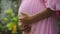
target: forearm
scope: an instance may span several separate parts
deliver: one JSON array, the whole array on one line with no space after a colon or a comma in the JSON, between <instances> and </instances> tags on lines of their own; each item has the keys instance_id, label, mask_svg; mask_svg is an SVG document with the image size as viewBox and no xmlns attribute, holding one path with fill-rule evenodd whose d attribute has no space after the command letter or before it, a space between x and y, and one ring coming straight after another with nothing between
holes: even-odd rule
<instances>
[{"instance_id":1,"label":"forearm","mask_svg":"<svg viewBox=\"0 0 60 34\"><path fill-rule=\"evenodd\" d=\"M41 12L33 16L32 16L31 20L32 18L33 23L44 19L48 17L53 15L55 12L56 11L53 11L48 8L45 9Z\"/></svg>"}]
</instances>

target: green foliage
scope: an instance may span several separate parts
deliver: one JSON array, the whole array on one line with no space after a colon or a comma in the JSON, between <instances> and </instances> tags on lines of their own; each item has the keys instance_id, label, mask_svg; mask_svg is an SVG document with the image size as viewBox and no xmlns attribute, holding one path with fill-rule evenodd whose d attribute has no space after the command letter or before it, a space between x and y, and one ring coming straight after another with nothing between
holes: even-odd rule
<instances>
[{"instance_id":1,"label":"green foliage","mask_svg":"<svg viewBox=\"0 0 60 34\"><path fill-rule=\"evenodd\" d=\"M6 24L5 27L9 30L11 31L15 31L14 34L16 31L15 30L17 29L17 28L14 30L13 29L14 28L16 27L13 26L17 26L18 21L18 17L19 16L15 15L15 12L14 14L12 9L8 9L6 15L7 16L3 19Z\"/></svg>"},{"instance_id":2,"label":"green foliage","mask_svg":"<svg viewBox=\"0 0 60 34\"><path fill-rule=\"evenodd\" d=\"M18 5L19 7L18 3L19 5L19 0L1 0L1 5L2 7L0 9L1 9L0 14L2 16L0 20L0 33L4 33L5 34L4 32L9 32L9 31L15 34L18 34L16 33L20 31L18 30L17 32L17 29L19 29L18 26L18 14L17 16L18 12Z\"/></svg>"},{"instance_id":3,"label":"green foliage","mask_svg":"<svg viewBox=\"0 0 60 34\"><path fill-rule=\"evenodd\" d=\"M8 22L8 18L5 17L3 20L5 21L3 22Z\"/></svg>"},{"instance_id":4,"label":"green foliage","mask_svg":"<svg viewBox=\"0 0 60 34\"><path fill-rule=\"evenodd\" d=\"M8 9L7 12L7 14L11 14L12 13L12 9Z\"/></svg>"},{"instance_id":5,"label":"green foliage","mask_svg":"<svg viewBox=\"0 0 60 34\"><path fill-rule=\"evenodd\" d=\"M14 24L15 23L11 22L6 25L6 27L9 29L7 30L12 30Z\"/></svg>"}]
</instances>

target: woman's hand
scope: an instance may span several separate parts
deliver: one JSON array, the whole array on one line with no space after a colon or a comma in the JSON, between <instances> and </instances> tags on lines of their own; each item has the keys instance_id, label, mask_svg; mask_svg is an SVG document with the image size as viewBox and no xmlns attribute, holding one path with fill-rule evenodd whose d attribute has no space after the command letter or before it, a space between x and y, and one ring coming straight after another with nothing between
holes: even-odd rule
<instances>
[{"instance_id":1,"label":"woman's hand","mask_svg":"<svg viewBox=\"0 0 60 34\"><path fill-rule=\"evenodd\" d=\"M22 13L20 14L24 16L24 18L20 19L21 22L25 24L30 24L32 22L31 17L24 13Z\"/></svg>"},{"instance_id":2,"label":"woman's hand","mask_svg":"<svg viewBox=\"0 0 60 34\"><path fill-rule=\"evenodd\" d=\"M21 23L20 27L23 31L28 32L30 32L31 28L30 23L31 19L30 18L27 14L23 13L20 14L23 16L24 16L24 18L20 18L20 23L21 21L20 25Z\"/></svg>"}]
</instances>

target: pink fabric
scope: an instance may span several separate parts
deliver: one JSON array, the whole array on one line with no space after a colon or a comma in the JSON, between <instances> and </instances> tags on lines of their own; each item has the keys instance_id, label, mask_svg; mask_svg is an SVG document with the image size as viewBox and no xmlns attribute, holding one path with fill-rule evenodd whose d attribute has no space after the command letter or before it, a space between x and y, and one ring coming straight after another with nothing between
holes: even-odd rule
<instances>
[{"instance_id":1,"label":"pink fabric","mask_svg":"<svg viewBox=\"0 0 60 34\"><path fill-rule=\"evenodd\" d=\"M60 0L56 0L56 10L60 10Z\"/></svg>"},{"instance_id":2,"label":"pink fabric","mask_svg":"<svg viewBox=\"0 0 60 34\"><path fill-rule=\"evenodd\" d=\"M57 9L56 6L56 2L53 2L57 0L45 0L45 3L41 2L43 1L37 0L23 0L21 5L19 9L19 14L20 18L24 16L20 16L21 14L21 12L28 14L30 16L32 16L39 12L41 12L41 9L42 11L45 7L46 4L46 9L48 7L52 9L52 10L56 10ZM31 31L29 34L58 34L58 26L57 17L58 16L54 15L52 16L51 16L40 21L36 23L32 24ZM45 5L44 6L44 4L45 4ZM25 32L25 34L26 34L26 33Z\"/></svg>"}]
</instances>

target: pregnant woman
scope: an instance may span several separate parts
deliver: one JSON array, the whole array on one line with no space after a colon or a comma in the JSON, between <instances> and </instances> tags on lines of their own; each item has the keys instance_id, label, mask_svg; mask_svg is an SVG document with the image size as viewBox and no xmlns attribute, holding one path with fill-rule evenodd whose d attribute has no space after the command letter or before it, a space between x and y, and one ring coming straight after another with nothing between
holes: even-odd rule
<instances>
[{"instance_id":1,"label":"pregnant woman","mask_svg":"<svg viewBox=\"0 0 60 34\"><path fill-rule=\"evenodd\" d=\"M28 26L25 31L24 29L22 33L25 34L58 34L58 23L57 19L58 17L56 15L57 10L60 10L59 5L59 1L55 0L22 0L21 4L19 8L18 17L19 15L19 20L20 22L25 24L28 25L28 23L30 27L31 26L30 32L26 31L29 27Z\"/></svg>"}]
</instances>

